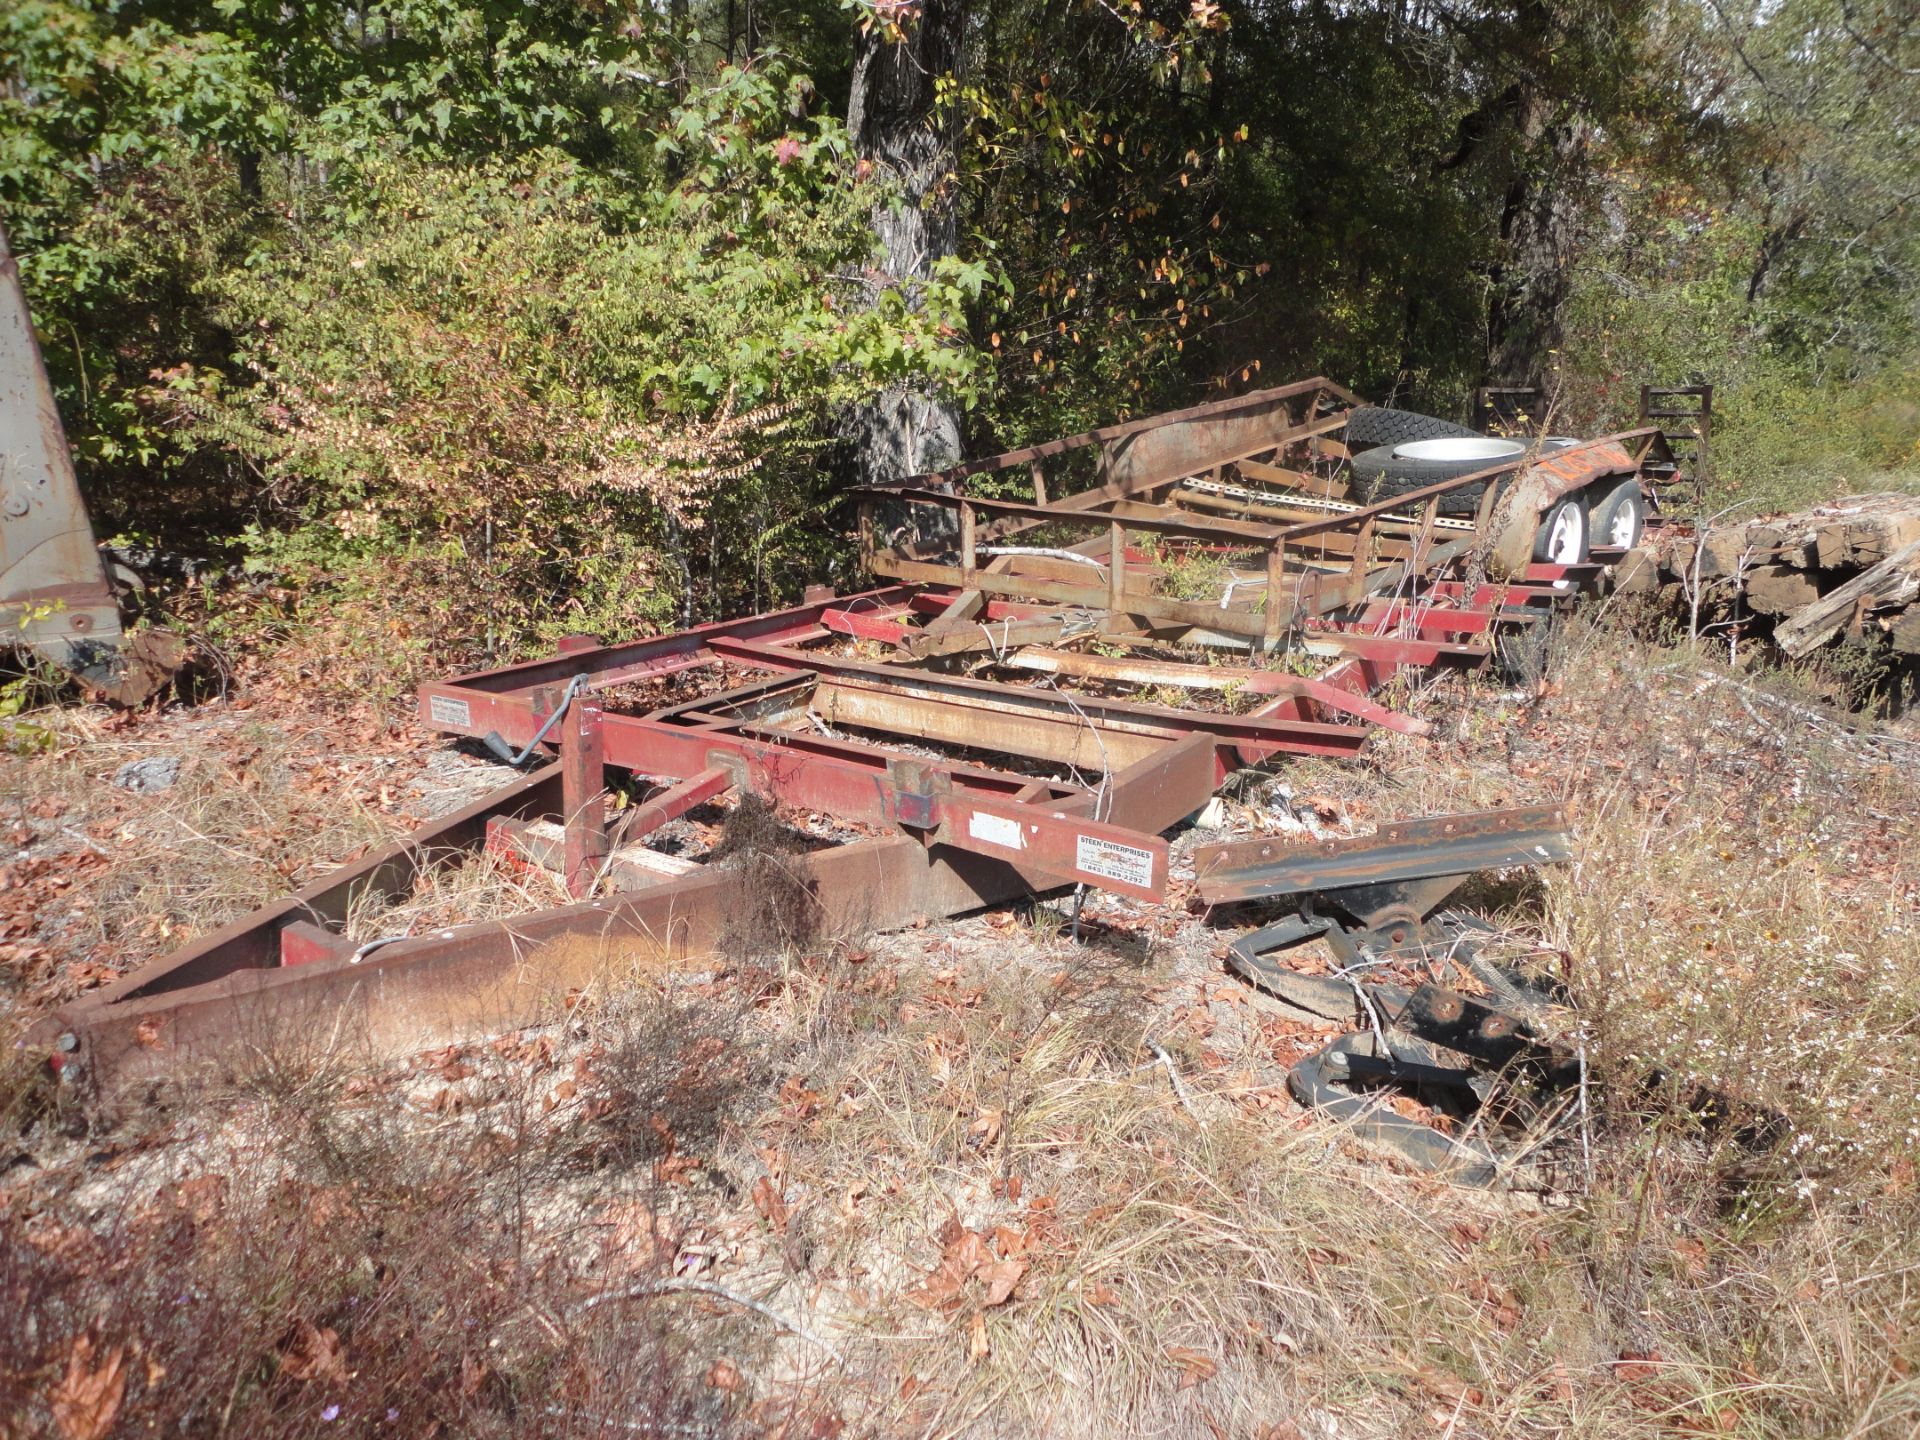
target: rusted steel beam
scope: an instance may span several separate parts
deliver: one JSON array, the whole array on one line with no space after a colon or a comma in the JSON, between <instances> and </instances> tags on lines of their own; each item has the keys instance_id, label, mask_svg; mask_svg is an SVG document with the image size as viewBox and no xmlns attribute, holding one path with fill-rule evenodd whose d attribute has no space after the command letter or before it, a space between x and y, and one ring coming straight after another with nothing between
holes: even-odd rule
<instances>
[{"instance_id":1,"label":"rusted steel beam","mask_svg":"<svg viewBox=\"0 0 1920 1440\"><path fill-rule=\"evenodd\" d=\"M1350 499L1350 487L1344 479L1324 477L1307 472L1293 470L1249 459L1237 462L1235 467L1243 479L1267 485L1275 485L1328 499L1345 500Z\"/></svg>"},{"instance_id":2,"label":"rusted steel beam","mask_svg":"<svg viewBox=\"0 0 1920 1440\"><path fill-rule=\"evenodd\" d=\"M565 852L563 879L569 894L582 899L591 892L609 847L606 822L605 756L603 714L598 702L589 695L575 697L563 722L561 753Z\"/></svg>"},{"instance_id":3,"label":"rusted steel beam","mask_svg":"<svg viewBox=\"0 0 1920 1440\"><path fill-rule=\"evenodd\" d=\"M932 833L939 842L982 855L1028 866L1063 883L1086 883L1144 900L1159 900L1165 897L1168 866L1168 843L1157 835L1078 816L1056 807L1026 803L1004 804L936 797L932 805Z\"/></svg>"},{"instance_id":4,"label":"rusted steel beam","mask_svg":"<svg viewBox=\"0 0 1920 1440\"><path fill-rule=\"evenodd\" d=\"M1216 604L1127 591L1124 601L1125 613L1142 621L1181 624L1211 629L1238 636L1264 637L1266 628L1263 616L1247 610L1222 609ZM1111 599L1107 585L1018 578L975 571L971 583L992 594L1105 611ZM957 586L968 578L957 566L878 555L873 562L875 573L918 583ZM1311 586L1315 578L1302 576L1302 580Z\"/></svg>"},{"instance_id":5,"label":"rusted steel beam","mask_svg":"<svg viewBox=\"0 0 1920 1440\"><path fill-rule=\"evenodd\" d=\"M418 690L418 717L431 728L478 737L489 727L461 719L460 701L471 702L472 692L500 693L523 692L540 685L563 684L577 673L589 673L598 690L713 664L714 656L707 644L710 637L734 637L781 644L795 644L829 635L820 618L828 610L882 609L909 601L916 592L911 587L894 585L844 597L823 597L795 607L700 626L668 635L611 646L599 646L466 675L455 680L426 682ZM436 696L443 702L436 710Z\"/></svg>"},{"instance_id":6,"label":"rusted steel beam","mask_svg":"<svg viewBox=\"0 0 1920 1440\"><path fill-rule=\"evenodd\" d=\"M284 931L312 915L340 924L350 903L372 886L400 894L432 854L479 847L493 818L520 822L560 804L560 766L517 781L434 827L366 860L57 1012L36 1034L68 1074L88 1076L103 1086L241 1068L266 1060L356 1059L396 1053L558 1017L573 994L675 966L732 964L739 950L768 943L812 944L955 914L1083 877L1135 893L1158 893L1165 881L1165 848L1155 834L1202 805L1219 777L1212 738L1193 734L1116 773L1104 797L1084 792L1036 805L965 805L932 814L938 828L995 810L1024 830L1011 861L976 852L990 843L975 835L970 850L933 836L898 835L760 863L720 864L631 893L353 950L320 926L297 966L279 964ZM1045 834L1025 829L1038 818L1053 822Z\"/></svg>"},{"instance_id":7,"label":"rusted steel beam","mask_svg":"<svg viewBox=\"0 0 1920 1440\"><path fill-rule=\"evenodd\" d=\"M974 854L901 836L858 843L756 865L713 865L683 879L602 900L580 902L507 921L470 924L386 945L359 960L322 960L292 968L236 968L215 979L111 997L95 995L62 1009L41 1033L68 1074L81 1074L108 1088L166 1076L187 1080L203 1069L235 1071L274 1061L366 1060L561 1017L571 996L680 966L732 966L742 951L769 941L814 944L956 913L1049 886L1050 880Z\"/></svg>"},{"instance_id":8,"label":"rusted steel beam","mask_svg":"<svg viewBox=\"0 0 1920 1440\"><path fill-rule=\"evenodd\" d=\"M1401 733L1423 735L1429 731L1426 725L1366 698L1311 678L1239 666L1207 665L1144 659L1126 659L1032 646L1009 657L1005 663L1017 669L1125 684L1205 690L1241 689L1250 694L1298 697Z\"/></svg>"},{"instance_id":9,"label":"rusted steel beam","mask_svg":"<svg viewBox=\"0 0 1920 1440\"><path fill-rule=\"evenodd\" d=\"M89 994L86 1002L106 1004L213 981L239 970L278 967L281 955L280 931L302 919L328 928L343 925L351 909L370 900L398 898L410 892L416 880L443 856L482 844L488 820L497 815L517 816L556 812L560 806L561 766L553 764L520 778L408 836L343 865L286 898L204 936L172 954L142 965L112 984Z\"/></svg>"},{"instance_id":10,"label":"rusted steel beam","mask_svg":"<svg viewBox=\"0 0 1920 1440\"><path fill-rule=\"evenodd\" d=\"M1276 408L1323 397L1347 407L1362 403L1358 396L1322 376L1306 380L1059 438L914 478L917 483L948 483L1016 467L1030 467L1035 462L1079 448L1097 445L1119 445L1158 431L1191 427L1217 427L1222 420L1248 417L1262 418ZM1202 459L1189 474L1223 461ZM1342 415L1327 429L1336 429L1345 422Z\"/></svg>"},{"instance_id":11,"label":"rusted steel beam","mask_svg":"<svg viewBox=\"0 0 1920 1440\"><path fill-rule=\"evenodd\" d=\"M717 642L725 653L776 667L809 670L844 687L853 685L965 707L987 715L1043 715L1085 731L1096 730L1102 735L1123 734L1167 740L1198 731L1212 735L1221 742L1266 753L1353 754L1364 743L1365 730L1333 725L1285 725L1257 718L1222 715L1087 696L1068 698L1055 692L852 661L744 642ZM995 742L1002 722L997 717L974 735L977 741Z\"/></svg>"},{"instance_id":12,"label":"rusted steel beam","mask_svg":"<svg viewBox=\"0 0 1920 1440\"><path fill-rule=\"evenodd\" d=\"M1105 630L1106 612L1078 611L1060 611L1049 617L1023 620L977 621L938 633L924 633L907 640L906 649L916 660L984 651L1002 653L1012 647L1059 640L1078 631Z\"/></svg>"},{"instance_id":13,"label":"rusted steel beam","mask_svg":"<svg viewBox=\"0 0 1920 1440\"><path fill-rule=\"evenodd\" d=\"M1565 861L1571 857L1564 813L1557 806L1538 806L1404 821L1384 826L1367 837L1293 843L1267 838L1200 846L1193 853L1201 898L1212 904L1465 874L1481 870Z\"/></svg>"},{"instance_id":14,"label":"rusted steel beam","mask_svg":"<svg viewBox=\"0 0 1920 1440\"><path fill-rule=\"evenodd\" d=\"M820 622L823 628L834 633L896 645L904 644L917 631L886 614L876 614L844 608L829 608L822 611Z\"/></svg>"},{"instance_id":15,"label":"rusted steel beam","mask_svg":"<svg viewBox=\"0 0 1920 1440\"><path fill-rule=\"evenodd\" d=\"M864 500L903 501L945 510L1033 520L1041 523L1109 527L1116 513L1105 509L1069 509L1059 503L1043 505L1017 500L964 496L900 485L859 487L850 493ZM1263 527L1209 520L1172 511L1165 515L1154 513L1125 517L1127 531L1212 543L1240 549L1265 549L1268 542Z\"/></svg>"},{"instance_id":16,"label":"rusted steel beam","mask_svg":"<svg viewBox=\"0 0 1920 1440\"><path fill-rule=\"evenodd\" d=\"M690 810L717 797L733 786L733 776L722 767L711 767L674 784L660 794L630 809L620 817L611 838L615 845L628 844L646 837Z\"/></svg>"},{"instance_id":17,"label":"rusted steel beam","mask_svg":"<svg viewBox=\"0 0 1920 1440\"><path fill-rule=\"evenodd\" d=\"M1489 582L1474 584L1464 581L1445 580L1431 582L1425 592L1436 599L1459 604L1469 608L1502 608L1528 606L1549 608L1566 600L1566 592L1547 585Z\"/></svg>"}]
</instances>

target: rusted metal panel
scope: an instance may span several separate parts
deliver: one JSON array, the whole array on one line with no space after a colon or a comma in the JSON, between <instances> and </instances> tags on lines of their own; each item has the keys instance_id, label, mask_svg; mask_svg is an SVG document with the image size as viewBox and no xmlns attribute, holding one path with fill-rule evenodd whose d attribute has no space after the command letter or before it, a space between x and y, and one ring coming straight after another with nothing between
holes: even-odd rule
<instances>
[{"instance_id":1,"label":"rusted metal panel","mask_svg":"<svg viewBox=\"0 0 1920 1440\"><path fill-rule=\"evenodd\" d=\"M1487 572L1495 579L1523 579L1533 560L1535 538L1541 516L1560 498L1608 478L1634 475L1639 465L1620 437L1608 437L1537 457L1516 479L1509 496L1502 500L1507 519L1497 528L1488 557Z\"/></svg>"}]
</instances>

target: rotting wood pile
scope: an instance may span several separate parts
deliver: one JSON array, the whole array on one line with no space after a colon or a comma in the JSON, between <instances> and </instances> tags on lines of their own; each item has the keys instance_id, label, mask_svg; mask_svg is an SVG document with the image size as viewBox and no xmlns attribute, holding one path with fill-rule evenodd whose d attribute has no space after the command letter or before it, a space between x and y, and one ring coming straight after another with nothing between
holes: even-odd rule
<instances>
[{"instance_id":1,"label":"rotting wood pile","mask_svg":"<svg viewBox=\"0 0 1920 1440\"><path fill-rule=\"evenodd\" d=\"M1771 629L1773 642L1789 657L1800 658L1846 635L1883 636L1897 655L1920 655L1920 494L1885 493L1850 497L1794 514L1719 525L1698 532L1674 530L1648 552L1653 564L1625 580L1628 588L1670 587L1675 598L1714 610L1734 606Z\"/></svg>"}]
</instances>

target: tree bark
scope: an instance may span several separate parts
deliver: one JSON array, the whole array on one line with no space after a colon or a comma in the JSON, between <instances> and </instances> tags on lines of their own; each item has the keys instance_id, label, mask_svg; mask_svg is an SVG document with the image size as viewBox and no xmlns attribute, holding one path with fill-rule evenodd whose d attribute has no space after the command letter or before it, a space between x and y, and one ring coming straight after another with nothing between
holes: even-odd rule
<instances>
[{"instance_id":1,"label":"tree bark","mask_svg":"<svg viewBox=\"0 0 1920 1440\"><path fill-rule=\"evenodd\" d=\"M1502 260L1496 272L1489 317L1488 373L1492 384L1535 386L1548 393L1554 357L1565 339L1565 309L1570 293L1581 218L1580 186L1590 137L1589 122L1578 114L1555 114L1562 107L1532 86L1525 86L1518 102L1519 162L1502 211Z\"/></svg>"},{"instance_id":2,"label":"tree bark","mask_svg":"<svg viewBox=\"0 0 1920 1440\"><path fill-rule=\"evenodd\" d=\"M962 57L966 0L924 0L900 21L903 37L891 40L879 24L857 38L848 119L856 156L894 184L896 193L874 209L873 222L885 277L906 289L911 304L939 260L957 252L955 203L956 136L934 115L936 79L958 73ZM934 390L898 385L857 408L851 426L862 483L890 483L957 462L961 457L960 413L951 399Z\"/></svg>"},{"instance_id":3,"label":"tree bark","mask_svg":"<svg viewBox=\"0 0 1920 1440\"><path fill-rule=\"evenodd\" d=\"M1579 74L1559 71L1559 51L1583 43L1573 32L1578 22L1562 0L1524 0L1517 9L1512 48L1522 64L1520 77L1511 90L1511 171L1501 216L1501 253L1490 303L1487 371L1492 384L1535 386L1548 395L1555 354L1565 339L1565 315L1580 232L1592 124L1578 96Z\"/></svg>"}]
</instances>

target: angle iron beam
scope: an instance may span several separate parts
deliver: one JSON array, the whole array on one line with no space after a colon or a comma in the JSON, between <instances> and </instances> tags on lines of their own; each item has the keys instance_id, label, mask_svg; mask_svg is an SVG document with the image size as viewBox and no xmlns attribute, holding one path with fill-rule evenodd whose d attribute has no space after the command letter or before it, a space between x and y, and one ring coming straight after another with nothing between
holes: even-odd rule
<instances>
[{"instance_id":1,"label":"angle iron beam","mask_svg":"<svg viewBox=\"0 0 1920 1440\"><path fill-rule=\"evenodd\" d=\"M784 924L795 942L813 944L965 912L1055 883L1014 866L897 835L780 859L778 874L723 863L643 890L572 904L505 921L473 923L386 945L356 963L323 960L294 967L235 969L210 982L114 998L96 994L63 1008L33 1038L54 1048L67 1074L90 1075L102 1088L169 1075L185 1080L201 1069L236 1071L266 1059L372 1058L538 1023L563 1015L572 996L679 967L736 965L744 939Z\"/></svg>"},{"instance_id":2,"label":"angle iron beam","mask_svg":"<svg viewBox=\"0 0 1920 1440\"><path fill-rule=\"evenodd\" d=\"M1559 862L1572 858L1563 811L1557 806L1539 806L1410 820L1381 827L1371 836L1294 844L1260 838L1196 847L1194 860L1200 895L1209 905L1373 884L1466 874L1485 869Z\"/></svg>"},{"instance_id":3,"label":"angle iron beam","mask_svg":"<svg viewBox=\"0 0 1920 1440\"><path fill-rule=\"evenodd\" d=\"M480 692L503 695L524 694L543 684L563 684L577 674L587 673L598 690L713 663L708 639L729 636L773 643L795 643L829 634L819 622L824 611L875 608L909 602L914 592L909 586L891 585L848 596L818 598L801 605L731 620L719 621L666 635L609 646L599 646L427 683L419 687L419 716L428 728L478 738L486 729L435 714L430 700L437 694L457 699L471 697L451 692Z\"/></svg>"}]
</instances>

